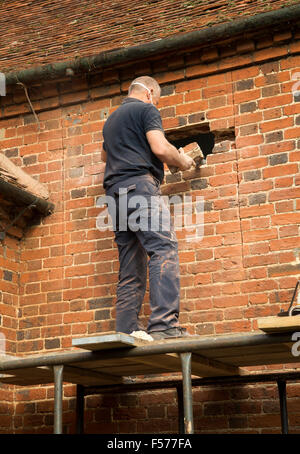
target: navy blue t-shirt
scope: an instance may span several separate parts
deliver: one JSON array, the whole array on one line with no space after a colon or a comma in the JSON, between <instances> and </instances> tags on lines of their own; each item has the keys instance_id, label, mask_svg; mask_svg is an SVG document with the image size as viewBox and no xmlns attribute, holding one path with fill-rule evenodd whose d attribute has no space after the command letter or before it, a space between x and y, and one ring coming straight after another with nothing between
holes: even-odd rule
<instances>
[{"instance_id":1,"label":"navy blue t-shirt","mask_svg":"<svg viewBox=\"0 0 300 454\"><path fill-rule=\"evenodd\" d=\"M149 173L162 182L164 175L164 168L163 164L155 155L152 151L146 137L146 133L151 130L160 130L164 133L160 114L158 110L154 105L145 103L135 98L128 97L123 102L121 106L111 114L105 123L103 130L104 141L103 147L107 155L107 159L103 185L105 189L116 183L129 177L141 175Z\"/></svg>"}]
</instances>

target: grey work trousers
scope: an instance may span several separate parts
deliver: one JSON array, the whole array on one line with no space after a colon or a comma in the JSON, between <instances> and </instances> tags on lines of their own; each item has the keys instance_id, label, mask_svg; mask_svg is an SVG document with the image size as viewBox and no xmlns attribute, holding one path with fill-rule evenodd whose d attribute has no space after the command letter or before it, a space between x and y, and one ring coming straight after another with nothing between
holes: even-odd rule
<instances>
[{"instance_id":1,"label":"grey work trousers","mask_svg":"<svg viewBox=\"0 0 300 454\"><path fill-rule=\"evenodd\" d=\"M119 280L117 288L116 317L116 331L127 333L144 329L139 320L139 315L146 290L147 274L147 267L149 266L150 313L147 330L149 333L179 326L178 318L179 314L180 289L179 272L178 245L168 207L163 202L159 183L151 174L132 177L115 184L106 191L106 195L115 198L115 209L111 214L114 225L115 239L119 254Z\"/></svg>"}]
</instances>

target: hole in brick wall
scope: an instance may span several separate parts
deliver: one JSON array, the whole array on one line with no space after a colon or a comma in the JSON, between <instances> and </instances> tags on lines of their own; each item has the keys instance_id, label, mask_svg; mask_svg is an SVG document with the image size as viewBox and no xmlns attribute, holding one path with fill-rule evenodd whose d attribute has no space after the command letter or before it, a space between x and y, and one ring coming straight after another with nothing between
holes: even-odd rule
<instances>
[{"instance_id":1,"label":"hole in brick wall","mask_svg":"<svg viewBox=\"0 0 300 454\"><path fill-rule=\"evenodd\" d=\"M168 141L178 148L183 147L193 142L197 142L201 149L205 157L210 154L214 152L215 146L220 143L226 141L235 141L235 133L234 128L230 128L226 130L214 131L210 131L209 123L202 123L200 124L190 125L168 130L165 131L165 134ZM218 149L218 152L223 150L222 149Z\"/></svg>"}]
</instances>

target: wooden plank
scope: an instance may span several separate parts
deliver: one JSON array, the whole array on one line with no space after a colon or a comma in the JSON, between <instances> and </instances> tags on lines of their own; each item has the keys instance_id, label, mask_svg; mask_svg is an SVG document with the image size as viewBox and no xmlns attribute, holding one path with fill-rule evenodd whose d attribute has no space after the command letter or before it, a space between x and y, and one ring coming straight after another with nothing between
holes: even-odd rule
<instances>
[{"instance_id":1,"label":"wooden plank","mask_svg":"<svg viewBox=\"0 0 300 454\"><path fill-rule=\"evenodd\" d=\"M29 385L45 384L54 382L54 376L52 367L38 367L34 368L28 368L4 371L6 372L0 376L0 382L2 383L20 385L22 386ZM92 370L78 368L65 365L63 371L63 381L72 383L85 385L89 386L100 385L116 384L123 383L119 376L114 376L108 372L105 373L101 372L96 372Z\"/></svg>"},{"instance_id":2,"label":"wooden plank","mask_svg":"<svg viewBox=\"0 0 300 454\"><path fill-rule=\"evenodd\" d=\"M239 374L239 368L234 366L222 363L219 361L212 360L197 354L192 353L192 374L196 376L207 377L221 375L235 375ZM143 364L153 366L155 370L153 373L157 373L158 371L165 372L171 371L176 372L181 372L182 368L179 354L167 354L163 355L154 355L143 357L144 358L139 357L138 361ZM137 358L129 358L133 363L137 361Z\"/></svg>"},{"instance_id":3,"label":"wooden plank","mask_svg":"<svg viewBox=\"0 0 300 454\"><path fill-rule=\"evenodd\" d=\"M47 384L51 384L53 383L53 379L47 378L42 379L42 378L37 379L37 377L29 377L25 378L20 376L9 376L2 378L0 376L0 383L4 384L8 384L20 386L30 386Z\"/></svg>"},{"instance_id":4,"label":"wooden plank","mask_svg":"<svg viewBox=\"0 0 300 454\"><path fill-rule=\"evenodd\" d=\"M107 373L111 373L115 376L119 376L119 377L131 375L147 375L165 373L174 371L173 367L172 369L165 367L161 364L161 365L154 366L153 364L148 364L141 362L136 362L128 361L126 365L109 367L105 367L99 366L95 368L88 370L94 370L100 372Z\"/></svg>"},{"instance_id":5,"label":"wooden plank","mask_svg":"<svg viewBox=\"0 0 300 454\"><path fill-rule=\"evenodd\" d=\"M123 365L117 364L115 366L105 367L96 367L94 370L105 372L109 371L114 374L122 376L154 374L172 372L181 372L182 368L181 364L180 355L176 354L161 354L159 355L153 355L135 358L127 358L127 362L122 364ZM239 369L236 367L193 354L192 357L192 374L196 376L206 377L211 376L226 375L234 375L239 374Z\"/></svg>"},{"instance_id":6,"label":"wooden plank","mask_svg":"<svg viewBox=\"0 0 300 454\"><path fill-rule=\"evenodd\" d=\"M65 365L63 372L63 381L72 383L77 384L81 384L87 386L105 385L114 384L118 384L122 383L122 379L118 376L113 375L109 373L104 373L101 371L88 370L82 368Z\"/></svg>"},{"instance_id":7,"label":"wooden plank","mask_svg":"<svg viewBox=\"0 0 300 454\"><path fill-rule=\"evenodd\" d=\"M149 341L138 339L128 334L122 333L108 333L100 335L89 337L76 338L72 340L72 346L78 347L89 350L94 351L105 350L110 349L125 348L134 347L144 345L149 343Z\"/></svg>"},{"instance_id":8,"label":"wooden plank","mask_svg":"<svg viewBox=\"0 0 300 454\"><path fill-rule=\"evenodd\" d=\"M253 346L245 346L222 348L218 348L211 350L203 350L192 353L192 374L200 376L234 375L239 373L238 367L254 365L276 364L280 357L283 362L295 362L295 358L291 358L291 348L293 344L293 343L259 345ZM160 354L142 357L98 360L85 363L73 363L79 367L89 368L118 375L129 375L150 374L152 365L152 373L163 373L168 371L181 372L181 365L180 360L177 354Z\"/></svg>"},{"instance_id":9,"label":"wooden plank","mask_svg":"<svg viewBox=\"0 0 300 454\"><path fill-rule=\"evenodd\" d=\"M158 370L162 373L167 372L171 372L169 371L176 372L181 371L181 361L179 355L175 353L170 353L168 354L152 355L143 357L135 358L127 358L130 362L135 363L138 361L141 364L152 366L156 372L152 372L156 374Z\"/></svg>"},{"instance_id":10,"label":"wooden plank","mask_svg":"<svg viewBox=\"0 0 300 454\"><path fill-rule=\"evenodd\" d=\"M111 372L113 375L117 375L121 377L124 376L147 375L168 372L168 370L162 368L158 369L154 369L153 365L149 365L141 363L132 363L131 365L129 361L127 365L122 367L123 368L118 367L108 368L98 368L94 370L102 372L107 373Z\"/></svg>"},{"instance_id":11,"label":"wooden plank","mask_svg":"<svg viewBox=\"0 0 300 454\"><path fill-rule=\"evenodd\" d=\"M285 352L291 349L290 345L285 343L280 344L270 344L262 345L246 346L242 346L222 348L217 348L206 350L205 349L195 352L204 356L210 358L226 362L226 358L237 356L243 356L259 354L263 352L266 353Z\"/></svg>"},{"instance_id":12,"label":"wooden plank","mask_svg":"<svg viewBox=\"0 0 300 454\"><path fill-rule=\"evenodd\" d=\"M237 367L258 366L276 364L294 363L298 361L292 354L292 349L293 341L285 343L248 346L241 346L225 348L217 348L205 351L205 350L195 352L211 360L215 360L225 364L232 365Z\"/></svg>"},{"instance_id":13,"label":"wooden plank","mask_svg":"<svg viewBox=\"0 0 300 454\"><path fill-rule=\"evenodd\" d=\"M53 383L54 380L52 368L44 367L36 367L20 369L10 370L5 371L3 375L0 376L0 382L2 383L19 385L23 386L28 385L32 385Z\"/></svg>"},{"instance_id":14,"label":"wooden plank","mask_svg":"<svg viewBox=\"0 0 300 454\"><path fill-rule=\"evenodd\" d=\"M219 361L213 360L198 354L192 353L192 374L201 377L219 376L238 375L240 371L238 367L234 367L234 366L223 363Z\"/></svg>"},{"instance_id":15,"label":"wooden plank","mask_svg":"<svg viewBox=\"0 0 300 454\"><path fill-rule=\"evenodd\" d=\"M258 319L258 328L263 331L268 333L273 332L273 333L280 332L287 332L300 331L300 315L293 316L285 316L281 317L277 316L273 316L265 317Z\"/></svg>"},{"instance_id":16,"label":"wooden plank","mask_svg":"<svg viewBox=\"0 0 300 454\"><path fill-rule=\"evenodd\" d=\"M291 352L275 352L272 354L267 354L263 352L261 354L237 356L231 357L233 358L227 357L226 360L227 364L234 365L238 367L254 366L273 365L291 363L295 363L299 362L299 358L293 356Z\"/></svg>"},{"instance_id":17,"label":"wooden plank","mask_svg":"<svg viewBox=\"0 0 300 454\"><path fill-rule=\"evenodd\" d=\"M52 374L52 368L45 366L41 366L39 367L32 367L21 369L17 369L5 370L4 373L5 374L13 375L23 377L25 378L33 376L39 377L41 378L48 377Z\"/></svg>"},{"instance_id":18,"label":"wooden plank","mask_svg":"<svg viewBox=\"0 0 300 454\"><path fill-rule=\"evenodd\" d=\"M102 365L98 364L93 370L101 371L105 373L109 372L112 374L121 376L138 375L147 375L181 371L181 364L179 359L175 357L170 356L173 354L168 354L167 358L164 357L167 355L160 355L131 358L126 358L126 362L122 362L122 364L116 364L112 366Z\"/></svg>"},{"instance_id":19,"label":"wooden plank","mask_svg":"<svg viewBox=\"0 0 300 454\"><path fill-rule=\"evenodd\" d=\"M25 172L24 170L17 166L8 158L0 151L0 177L4 180L16 186L41 198L45 199L49 199L49 193L47 187L41 183L40 183L30 175Z\"/></svg>"},{"instance_id":20,"label":"wooden plank","mask_svg":"<svg viewBox=\"0 0 300 454\"><path fill-rule=\"evenodd\" d=\"M128 358L107 358L103 359L99 359L81 362L74 362L70 363L70 366L78 367L84 369L110 368L117 367L122 367L127 365L128 363Z\"/></svg>"}]
</instances>

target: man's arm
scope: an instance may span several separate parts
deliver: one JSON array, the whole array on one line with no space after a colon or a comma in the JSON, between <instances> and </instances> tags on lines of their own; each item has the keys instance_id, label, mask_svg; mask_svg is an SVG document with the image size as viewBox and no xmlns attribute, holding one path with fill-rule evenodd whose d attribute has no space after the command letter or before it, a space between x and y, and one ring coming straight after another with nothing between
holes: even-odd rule
<instances>
[{"instance_id":1,"label":"man's arm","mask_svg":"<svg viewBox=\"0 0 300 454\"><path fill-rule=\"evenodd\" d=\"M146 133L146 136L152 151L160 160L168 165L177 167L181 170L188 170L194 163L193 159L183 153L180 153L175 146L172 145L165 137L161 130L151 130Z\"/></svg>"}]
</instances>

